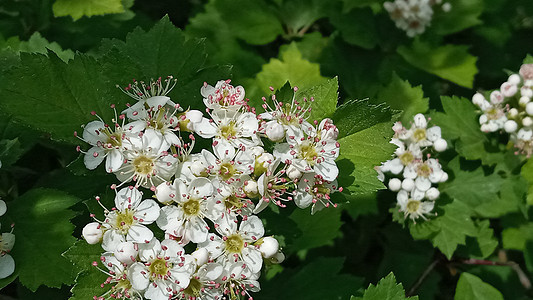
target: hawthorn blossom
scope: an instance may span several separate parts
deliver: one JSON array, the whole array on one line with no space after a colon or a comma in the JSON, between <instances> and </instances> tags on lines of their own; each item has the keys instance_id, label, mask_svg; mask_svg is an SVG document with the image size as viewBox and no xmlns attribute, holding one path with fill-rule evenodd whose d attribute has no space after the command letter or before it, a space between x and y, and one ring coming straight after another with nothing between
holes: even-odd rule
<instances>
[{"instance_id":1,"label":"hawthorn blossom","mask_svg":"<svg viewBox=\"0 0 533 300\"><path fill-rule=\"evenodd\" d=\"M240 108L248 104L245 98L245 89L241 86L234 87L230 84L231 80L221 80L216 83L215 87L208 85L205 81L200 91L201 95L204 97L203 100L206 107L211 110L225 111L230 114L237 112Z\"/></svg>"},{"instance_id":2,"label":"hawthorn blossom","mask_svg":"<svg viewBox=\"0 0 533 300\"><path fill-rule=\"evenodd\" d=\"M437 183L447 180L447 174L443 171L441 165L436 159L430 158L425 161L419 161L411 164L405 167L403 174L403 178L414 180L415 185L418 190L425 192L430 188L432 183Z\"/></svg>"},{"instance_id":3,"label":"hawthorn blossom","mask_svg":"<svg viewBox=\"0 0 533 300\"><path fill-rule=\"evenodd\" d=\"M144 291L133 288L131 282L131 277L129 276L130 266L119 261L113 256L110 254L103 254L100 260L107 269L107 271L99 269L108 276L103 285L111 284L113 286L105 293L97 298L95 295L95 299L123 299L140 300L144 299L142 295ZM93 265L97 264L95 261Z\"/></svg>"},{"instance_id":4,"label":"hawthorn blossom","mask_svg":"<svg viewBox=\"0 0 533 300\"><path fill-rule=\"evenodd\" d=\"M409 217L413 221L420 217L426 220L426 215L430 214L434 207L434 201L422 201L424 193L420 193L414 192L415 193L410 193L402 189L397 196L398 205L400 206L400 211L404 213L405 218Z\"/></svg>"},{"instance_id":5,"label":"hawthorn blossom","mask_svg":"<svg viewBox=\"0 0 533 300\"><path fill-rule=\"evenodd\" d=\"M294 201L297 206L301 208L306 208L312 204L311 214L314 214L326 207L332 206L337 207L337 204L332 203L329 195L338 189L336 181L330 182L323 179L321 175L308 173L303 175L301 179L298 183L298 188L294 197Z\"/></svg>"}]
</instances>

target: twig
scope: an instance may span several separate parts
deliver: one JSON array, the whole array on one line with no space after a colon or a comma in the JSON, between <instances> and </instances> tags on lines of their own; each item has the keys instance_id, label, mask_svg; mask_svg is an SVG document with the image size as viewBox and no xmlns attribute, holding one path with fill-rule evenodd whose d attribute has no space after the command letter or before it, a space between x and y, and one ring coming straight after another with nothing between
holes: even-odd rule
<instances>
[{"instance_id":1,"label":"twig","mask_svg":"<svg viewBox=\"0 0 533 300\"><path fill-rule=\"evenodd\" d=\"M462 260L458 261L459 263L471 265L481 265L504 266L508 266L512 268L517 274L521 283L525 289L530 289L532 285L531 282L528 277L525 273L516 262L512 261L502 262L486 260L472 259L465 259L467 260Z\"/></svg>"},{"instance_id":2,"label":"twig","mask_svg":"<svg viewBox=\"0 0 533 300\"><path fill-rule=\"evenodd\" d=\"M408 297L412 296L420 286L426 278L431 272L434 268L440 261L440 258L436 259L424 270L424 271L406 295Z\"/></svg>"}]
</instances>

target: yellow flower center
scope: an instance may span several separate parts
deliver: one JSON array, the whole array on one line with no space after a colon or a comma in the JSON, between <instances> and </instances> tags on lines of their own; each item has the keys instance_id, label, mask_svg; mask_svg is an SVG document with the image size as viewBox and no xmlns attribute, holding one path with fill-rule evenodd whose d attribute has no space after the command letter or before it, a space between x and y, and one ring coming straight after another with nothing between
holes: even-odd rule
<instances>
[{"instance_id":1,"label":"yellow flower center","mask_svg":"<svg viewBox=\"0 0 533 300\"><path fill-rule=\"evenodd\" d=\"M225 242L225 247L228 252L236 254L241 253L241 252L244 247L244 242L242 238L239 234L235 234L228 236Z\"/></svg>"},{"instance_id":2,"label":"yellow flower center","mask_svg":"<svg viewBox=\"0 0 533 300\"><path fill-rule=\"evenodd\" d=\"M411 163L414 159L414 158L413 154L409 151L407 151L400 155L400 160L403 165L407 165Z\"/></svg>"},{"instance_id":3,"label":"yellow flower center","mask_svg":"<svg viewBox=\"0 0 533 300\"><path fill-rule=\"evenodd\" d=\"M424 163L420 165L419 166L417 172L418 175L420 176L427 177L432 173L432 169L431 168L428 164Z\"/></svg>"},{"instance_id":4,"label":"yellow flower center","mask_svg":"<svg viewBox=\"0 0 533 300\"><path fill-rule=\"evenodd\" d=\"M133 160L133 165L137 174L147 175L152 173L153 169L153 160L145 155L141 155Z\"/></svg>"},{"instance_id":5,"label":"yellow flower center","mask_svg":"<svg viewBox=\"0 0 533 300\"><path fill-rule=\"evenodd\" d=\"M169 266L168 268L167 263L164 259L160 258L155 259L157 260L152 261L152 262L149 267L149 271L151 272L152 276L156 276L158 277L162 276L166 276L169 270Z\"/></svg>"},{"instance_id":6,"label":"yellow flower center","mask_svg":"<svg viewBox=\"0 0 533 300\"><path fill-rule=\"evenodd\" d=\"M421 141L425 139L426 139L426 129L422 128L419 128L414 131L413 136L416 142Z\"/></svg>"},{"instance_id":7,"label":"yellow flower center","mask_svg":"<svg viewBox=\"0 0 533 300\"><path fill-rule=\"evenodd\" d=\"M134 221L133 215L134 217L134 213L132 210L126 209L125 211L121 212L117 212L116 222L116 226L119 230L123 232L127 232L131 227L134 223L135 219Z\"/></svg>"},{"instance_id":8,"label":"yellow flower center","mask_svg":"<svg viewBox=\"0 0 533 300\"><path fill-rule=\"evenodd\" d=\"M185 294L193 298L197 298L200 297L201 293L201 289L203 288L203 284L197 279L193 277L190 280L189 286L183 291Z\"/></svg>"},{"instance_id":9,"label":"yellow flower center","mask_svg":"<svg viewBox=\"0 0 533 300\"><path fill-rule=\"evenodd\" d=\"M309 164L313 165L316 157L317 157L318 153L316 150L315 145L307 141L304 141L302 145L299 146L299 154L300 158L306 160Z\"/></svg>"},{"instance_id":10,"label":"yellow flower center","mask_svg":"<svg viewBox=\"0 0 533 300\"><path fill-rule=\"evenodd\" d=\"M407 204L406 207L407 212L411 214L412 213L416 213L418 210L420 205L420 201L416 201L416 200L409 199Z\"/></svg>"},{"instance_id":11,"label":"yellow flower center","mask_svg":"<svg viewBox=\"0 0 533 300\"><path fill-rule=\"evenodd\" d=\"M228 180L234 176L237 170L236 169L233 164L232 164L229 162L225 162L220 165L220 173L221 177L225 180Z\"/></svg>"},{"instance_id":12,"label":"yellow flower center","mask_svg":"<svg viewBox=\"0 0 533 300\"><path fill-rule=\"evenodd\" d=\"M232 120L226 125L221 126L220 131L221 136L226 139L228 139L236 136L237 132L236 128L235 127L235 121Z\"/></svg>"},{"instance_id":13,"label":"yellow flower center","mask_svg":"<svg viewBox=\"0 0 533 300\"><path fill-rule=\"evenodd\" d=\"M182 205L183 210L186 216L196 216L199 214L200 210L200 201L197 199L195 199L191 198Z\"/></svg>"},{"instance_id":14,"label":"yellow flower center","mask_svg":"<svg viewBox=\"0 0 533 300\"><path fill-rule=\"evenodd\" d=\"M239 209L243 207L243 204L240 198L232 194L224 199L224 202L226 209Z\"/></svg>"}]
</instances>

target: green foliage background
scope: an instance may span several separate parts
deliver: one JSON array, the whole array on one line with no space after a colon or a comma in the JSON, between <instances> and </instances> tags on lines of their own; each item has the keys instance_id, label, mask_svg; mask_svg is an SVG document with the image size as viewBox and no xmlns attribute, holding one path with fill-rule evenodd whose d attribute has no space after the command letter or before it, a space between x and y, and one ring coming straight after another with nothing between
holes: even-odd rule
<instances>
[{"instance_id":1,"label":"green foliage background","mask_svg":"<svg viewBox=\"0 0 533 300\"><path fill-rule=\"evenodd\" d=\"M530 220L533 197L533 163L505 146L508 140L498 134L486 135L479 130L478 115L469 99L476 92L497 89L533 49L533 2L526 0L450 0L453 9L448 13L436 12L431 25L423 35L411 39L393 25L380 0L198 0L183 1L81 0L3 0L0 5L0 197L8 202L8 214L1 218L3 231L13 222L17 241L12 253L18 265L14 275L0 281L0 294L20 299L89 299L104 292L100 287L106 276L89 265L100 256L101 249L79 241L82 227L90 220L89 213L99 211L92 200L97 194L104 198L114 178L100 169L88 173L74 148L81 142L72 133L92 119L91 110L108 120L113 116L109 104L125 105L128 100L114 85L125 85L133 79L174 75L179 83L170 96L184 107L202 108L199 90L204 81L213 84L229 77L235 85L244 85L249 102L256 105L271 93L269 86L286 93L288 85L299 87L298 96L315 97L312 118L331 117L340 130L339 184L345 188L332 199L340 205L314 214L293 208L268 210L261 214L268 233L280 239L287 260L281 265L267 266L261 278L262 290L253 299L531 299L533 295L530 284L533 273L533 224ZM435 217L426 222L405 222L394 207L396 199L377 178L373 167L389 159L396 148L389 142L394 121L408 122L417 113L427 113L451 146L440 158L451 179L441 186Z\"/></svg>"}]
</instances>

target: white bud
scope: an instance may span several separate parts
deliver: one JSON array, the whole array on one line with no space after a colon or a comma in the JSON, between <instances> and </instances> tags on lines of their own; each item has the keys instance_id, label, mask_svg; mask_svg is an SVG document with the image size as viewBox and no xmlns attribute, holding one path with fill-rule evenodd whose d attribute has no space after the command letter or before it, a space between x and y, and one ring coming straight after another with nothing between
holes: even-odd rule
<instances>
[{"instance_id":1,"label":"white bud","mask_svg":"<svg viewBox=\"0 0 533 300\"><path fill-rule=\"evenodd\" d=\"M523 126L527 127L531 127L529 126L533 125L533 119L529 117L526 117L522 119L522 122Z\"/></svg>"},{"instance_id":2,"label":"white bud","mask_svg":"<svg viewBox=\"0 0 533 300\"><path fill-rule=\"evenodd\" d=\"M7 252L11 251L15 243L15 235L11 233L4 233L0 235L0 253L1 251L5 251Z\"/></svg>"},{"instance_id":3,"label":"white bud","mask_svg":"<svg viewBox=\"0 0 533 300\"><path fill-rule=\"evenodd\" d=\"M440 179L440 182L446 182L448 179L448 174L445 172L444 171Z\"/></svg>"},{"instance_id":4,"label":"white bud","mask_svg":"<svg viewBox=\"0 0 533 300\"><path fill-rule=\"evenodd\" d=\"M285 259L285 255L281 252L277 252L275 255L270 258L270 261L275 264L279 264L283 262Z\"/></svg>"},{"instance_id":5,"label":"white bud","mask_svg":"<svg viewBox=\"0 0 533 300\"><path fill-rule=\"evenodd\" d=\"M206 172L207 167L201 159L199 159L197 160L192 162L190 166L191 173L194 175L199 177L203 176Z\"/></svg>"},{"instance_id":6,"label":"white bud","mask_svg":"<svg viewBox=\"0 0 533 300\"><path fill-rule=\"evenodd\" d=\"M437 188L433 187L431 187L431 188L427 190L425 196L430 200L434 200L438 198L440 194L439 190Z\"/></svg>"},{"instance_id":7,"label":"white bud","mask_svg":"<svg viewBox=\"0 0 533 300\"><path fill-rule=\"evenodd\" d=\"M507 81L512 84L517 85L519 84L521 80L519 75L517 74L513 74L511 75L510 75Z\"/></svg>"},{"instance_id":8,"label":"white bud","mask_svg":"<svg viewBox=\"0 0 533 300\"><path fill-rule=\"evenodd\" d=\"M248 195L257 195L258 191L258 185L256 181L252 180L246 180L244 184L244 192Z\"/></svg>"},{"instance_id":9,"label":"white bud","mask_svg":"<svg viewBox=\"0 0 533 300\"><path fill-rule=\"evenodd\" d=\"M484 114L480 116L479 121L480 124L485 124L488 120L488 119L487 115Z\"/></svg>"},{"instance_id":10,"label":"white bud","mask_svg":"<svg viewBox=\"0 0 533 300\"><path fill-rule=\"evenodd\" d=\"M277 253L278 253L279 248L279 244L277 240L275 238L271 237L263 237L262 242L259 247L259 250L265 258L269 258L273 256Z\"/></svg>"},{"instance_id":11,"label":"white bud","mask_svg":"<svg viewBox=\"0 0 533 300\"><path fill-rule=\"evenodd\" d=\"M256 160L258 164L260 164L262 167L267 168L273 161L274 163L275 158L271 153L265 152L258 156Z\"/></svg>"},{"instance_id":12,"label":"white bud","mask_svg":"<svg viewBox=\"0 0 533 300\"><path fill-rule=\"evenodd\" d=\"M504 125L504 129L507 133L511 133L516 131L518 126L518 125L515 121L511 120L507 120Z\"/></svg>"},{"instance_id":13,"label":"white bud","mask_svg":"<svg viewBox=\"0 0 533 300\"><path fill-rule=\"evenodd\" d=\"M391 178L393 179L390 179L388 186L391 191L396 192L400 190L402 185L402 183L400 179L396 178Z\"/></svg>"},{"instance_id":14,"label":"white bud","mask_svg":"<svg viewBox=\"0 0 533 300\"><path fill-rule=\"evenodd\" d=\"M504 82L501 86L500 89L503 96L507 97L511 97L515 95L518 90L518 89L517 85L512 84L508 82Z\"/></svg>"},{"instance_id":15,"label":"white bud","mask_svg":"<svg viewBox=\"0 0 533 300\"><path fill-rule=\"evenodd\" d=\"M0 200L0 216L4 215L5 214L7 210L7 206L5 202L6 201Z\"/></svg>"},{"instance_id":16,"label":"white bud","mask_svg":"<svg viewBox=\"0 0 533 300\"><path fill-rule=\"evenodd\" d=\"M529 102L531 101L529 97L523 96L521 97L520 97L519 101L519 105L523 107L526 107Z\"/></svg>"},{"instance_id":17,"label":"white bud","mask_svg":"<svg viewBox=\"0 0 533 300\"><path fill-rule=\"evenodd\" d=\"M523 86L521 89L521 95L527 97L531 98L532 96L533 98L533 90L529 87Z\"/></svg>"},{"instance_id":18,"label":"white bud","mask_svg":"<svg viewBox=\"0 0 533 300\"><path fill-rule=\"evenodd\" d=\"M82 230L82 235L86 241L90 244L96 244L100 242L101 242L103 235L102 225L96 222L93 222L86 225L85 226Z\"/></svg>"},{"instance_id":19,"label":"white bud","mask_svg":"<svg viewBox=\"0 0 533 300\"><path fill-rule=\"evenodd\" d=\"M301 178L302 174L297 168L290 164L286 171L287 176L292 180L295 180Z\"/></svg>"},{"instance_id":20,"label":"white bud","mask_svg":"<svg viewBox=\"0 0 533 300\"><path fill-rule=\"evenodd\" d=\"M490 102L493 104L499 104L503 102L504 98L504 97L500 91L494 90L496 91L491 92L490 97Z\"/></svg>"},{"instance_id":21,"label":"white bud","mask_svg":"<svg viewBox=\"0 0 533 300\"><path fill-rule=\"evenodd\" d=\"M437 152L442 152L446 150L447 148L447 144L446 140L442 139L438 139L434 142L433 147Z\"/></svg>"},{"instance_id":22,"label":"white bud","mask_svg":"<svg viewBox=\"0 0 533 300\"><path fill-rule=\"evenodd\" d=\"M209 253L206 248L198 248L198 249L194 251L191 255L196 261L197 266L201 266L207 263L209 258Z\"/></svg>"},{"instance_id":23,"label":"white bud","mask_svg":"<svg viewBox=\"0 0 533 300\"><path fill-rule=\"evenodd\" d=\"M447 2L442 5L442 9L444 12L448 12L451 11L452 7L452 5L448 2Z\"/></svg>"},{"instance_id":24,"label":"white bud","mask_svg":"<svg viewBox=\"0 0 533 300\"><path fill-rule=\"evenodd\" d=\"M281 141L285 136L285 130L283 126L276 121L271 121L266 124L265 132L266 134L269 139L275 142Z\"/></svg>"},{"instance_id":25,"label":"white bud","mask_svg":"<svg viewBox=\"0 0 533 300\"><path fill-rule=\"evenodd\" d=\"M526 111L528 115L532 116L533 114L533 102L529 102L526 106Z\"/></svg>"},{"instance_id":26,"label":"white bud","mask_svg":"<svg viewBox=\"0 0 533 300\"><path fill-rule=\"evenodd\" d=\"M155 194L158 201L163 204L168 204L172 203L175 199L176 191L175 187L169 182L164 182L160 184L159 184L156 189Z\"/></svg>"},{"instance_id":27,"label":"white bud","mask_svg":"<svg viewBox=\"0 0 533 300\"><path fill-rule=\"evenodd\" d=\"M472 102L476 105L480 107L482 106L484 101L485 101L485 97L480 93L476 93L472 98Z\"/></svg>"},{"instance_id":28,"label":"white bud","mask_svg":"<svg viewBox=\"0 0 533 300\"><path fill-rule=\"evenodd\" d=\"M405 191L410 191L414 188L415 184L413 180L409 178L407 178L402 181L402 189L407 190Z\"/></svg>"},{"instance_id":29,"label":"white bud","mask_svg":"<svg viewBox=\"0 0 533 300\"><path fill-rule=\"evenodd\" d=\"M508 113L508 117L510 118L514 118L519 115L517 114L519 113L517 109L515 108L513 108L509 110Z\"/></svg>"},{"instance_id":30,"label":"white bud","mask_svg":"<svg viewBox=\"0 0 533 300\"><path fill-rule=\"evenodd\" d=\"M185 113L186 117L189 121L193 123L197 123L201 122L203 117L203 113L201 111L197 110L190 110Z\"/></svg>"},{"instance_id":31,"label":"white bud","mask_svg":"<svg viewBox=\"0 0 533 300\"><path fill-rule=\"evenodd\" d=\"M122 242L118 244L114 252L113 252L116 259L121 262L128 265L134 262L135 261L138 254L138 247L132 242L130 241L126 241L128 242Z\"/></svg>"}]
</instances>

